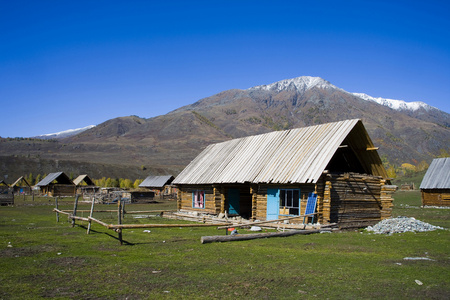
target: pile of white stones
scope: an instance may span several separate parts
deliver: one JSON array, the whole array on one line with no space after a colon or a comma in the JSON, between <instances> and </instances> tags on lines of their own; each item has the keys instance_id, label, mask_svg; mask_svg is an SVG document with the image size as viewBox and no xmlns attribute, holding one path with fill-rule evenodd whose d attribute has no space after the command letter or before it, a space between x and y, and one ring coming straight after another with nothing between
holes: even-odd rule
<instances>
[{"instance_id":1,"label":"pile of white stones","mask_svg":"<svg viewBox=\"0 0 450 300\"><path fill-rule=\"evenodd\" d=\"M410 232L420 232L431 231L439 229L444 229L444 228L426 223L416 219L412 217L398 217L396 218L385 219L373 226L369 226L365 229L368 231L375 234L388 234Z\"/></svg>"}]
</instances>

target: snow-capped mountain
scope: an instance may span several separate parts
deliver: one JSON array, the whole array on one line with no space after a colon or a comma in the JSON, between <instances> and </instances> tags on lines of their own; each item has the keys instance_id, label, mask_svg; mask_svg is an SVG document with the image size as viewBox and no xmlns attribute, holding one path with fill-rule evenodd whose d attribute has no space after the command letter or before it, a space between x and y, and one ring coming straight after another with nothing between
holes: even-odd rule
<instances>
[{"instance_id":1,"label":"snow-capped mountain","mask_svg":"<svg viewBox=\"0 0 450 300\"><path fill-rule=\"evenodd\" d=\"M403 110L416 111L422 108L428 111L431 109L437 109L421 101L411 102L407 102L402 100L398 100L378 97L378 98L370 96L364 93L351 93L344 90L319 77L302 76L296 78L283 80L272 83L271 84L255 86L248 89L250 91L262 90L269 91L279 92L284 90L289 91L295 91L304 92L313 88L332 89L336 89L355 96L367 101L375 102L381 105L389 107L396 110Z\"/></svg>"},{"instance_id":2,"label":"snow-capped mountain","mask_svg":"<svg viewBox=\"0 0 450 300\"><path fill-rule=\"evenodd\" d=\"M336 89L343 90L333 85L329 82L319 77L302 76L295 78L282 80L271 84L265 85L261 85L249 88L250 91L255 90L277 91L278 92L284 90L291 90L289 91L295 90L301 92L306 91L315 87L319 88L328 89L333 88L331 89Z\"/></svg>"},{"instance_id":3,"label":"snow-capped mountain","mask_svg":"<svg viewBox=\"0 0 450 300\"><path fill-rule=\"evenodd\" d=\"M408 102L401 100L390 99L378 97L376 98L368 95L364 93L351 93L354 95L364 100L368 101L372 101L382 105L387 106L393 109L398 110L408 110L415 111L421 108L422 108L428 111L431 109L437 109L425 103L420 101L412 102Z\"/></svg>"},{"instance_id":4,"label":"snow-capped mountain","mask_svg":"<svg viewBox=\"0 0 450 300\"><path fill-rule=\"evenodd\" d=\"M63 138L71 136L78 134L87 130L95 127L97 125L91 125L81 128L71 129L55 133L45 134L34 137L34 138L43 139L56 139Z\"/></svg>"}]
</instances>

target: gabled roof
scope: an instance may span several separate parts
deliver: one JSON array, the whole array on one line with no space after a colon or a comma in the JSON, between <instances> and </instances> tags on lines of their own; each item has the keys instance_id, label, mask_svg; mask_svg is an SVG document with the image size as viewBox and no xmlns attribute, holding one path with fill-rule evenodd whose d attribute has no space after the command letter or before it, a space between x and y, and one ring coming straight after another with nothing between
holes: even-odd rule
<instances>
[{"instance_id":1,"label":"gabled roof","mask_svg":"<svg viewBox=\"0 0 450 300\"><path fill-rule=\"evenodd\" d=\"M0 180L0 185L3 185L9 187L9 186L4 180Z\"/></svg>"},{"instance_id":2,"label":"gabled roof","mask_svg":"<svg viewBox=\"0 0 450 300\"><path fill-rule=\"evenodd\" d=\"M30 186L26 179L22 176L20 177L10 186L14 187L21 181L23 181L26 185L26 186L30 187Z\"/></svg>"},{"instance_id":3,"label":"gabled roof","mask_svg":"<svg viewBox=\"0 0 450 300\"><path fill-rule=\"evenodd\" d=\"M63 172L55 172L57 173L52 173L48 174L45 178L35 185L38 186L46 186L48 185L55 180L60 184L73 184L73 183L67 175Z\"/></svg>"},{"instance_id":4,"label":"gabled roof","mask_svg":"<svg viewBox=\"0 0 450 300\"><path fill-rule=\"evenodd\" d=\"M349 120L283 131L279 131L236 139L220 143L209 145L177 176L173 183L178 184L248 183L316 183L334 155L344 141L353 152L366 173L388 178L380 158L360 119Z\"/></svg>"},{"instance_id":5,"label":"gabled roof","mask_svg":"<svg viewBox=\"0 0 450 300\"><path fill-rule=\"evenodd\" d=\"M450 189L450 157L445 158L438 158L433 160L428 169L424 177L420 186L420 189Z\"/></svg>"},{"instance_id":6,"label":"gabled roof","mask_svg":"<svg viewBox=\"0 0 450 300\"><path fill-rule=\"evenodd\" d=\"M93 186L95 185L94 183L88 175L84 174L85 175L79 175L75 180L74 178L73 182L76 186L80 185L83 181L89 186Z\"/></svg>"},{"instance_id":7,"label":"gabled roof","mask_svg":"<svg viewBox=\"0 0 450 300\"><path fill-rule=\"evenodd\" d=\"M173 181L174 177L171 175L166 175L164 176L149 176L138 186L140 187L153 188L161 188L168 184L169 184Z\"/></svg>"}]
</instances>

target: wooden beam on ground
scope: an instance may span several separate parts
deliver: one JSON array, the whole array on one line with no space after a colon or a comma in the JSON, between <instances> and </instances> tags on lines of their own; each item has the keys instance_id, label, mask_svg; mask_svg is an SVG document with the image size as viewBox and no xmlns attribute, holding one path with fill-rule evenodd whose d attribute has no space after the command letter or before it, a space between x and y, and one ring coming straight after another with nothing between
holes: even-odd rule
<instances>
[{"instance_id":1,"label":"wooden beam on ground","mask_svg":"<svg viewBox=\"0 0 450 300\"><path fill-rule=\"evenodd\" d=\"M208 227L223 225L221 224L121 224L113 225L115 224L110 224L109 226L108 224L108 229L121 229L142 228L160 228L179 227Z\"/></svg>"},{"instance_id":2,"label":"wooden beam on ground","mask_svg":"<svg viewBox=\"0 0 450 300\"><path fill-rule=\"evenodd\" d=\"M242 223L225 226L221 226L216 229L226 229L234 227L239 227L252 225L256 225L268 223L279 222L307 216L311 216L316 214L318 213L314 213L312 214L302 215L284 218L282 219L277 219L265 221L259 221L247 223Z\"/></svg>"},{"instance_id":3,"label":"wooden beam on ground","mask_svg":"<svg viewBox=\"0 0 450 300\"><path fill-rule=\"evenodd\" d=\"M205 236L201 237L201 243L204 244L206 243L221 242L237 241L257 239L263 238L278 237L285 237L299 234L304 235L318 233L322 230L290 230L283 232L264 233L254 234L244 234L213 236Z\"/></svg>"}]
</instances>

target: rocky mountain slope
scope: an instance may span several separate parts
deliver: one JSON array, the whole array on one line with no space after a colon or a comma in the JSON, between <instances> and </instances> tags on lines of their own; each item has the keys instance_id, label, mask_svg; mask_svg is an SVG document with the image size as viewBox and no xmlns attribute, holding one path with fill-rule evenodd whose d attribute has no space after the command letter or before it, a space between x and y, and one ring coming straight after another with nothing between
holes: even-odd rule
<instances>
[{"instance_id":1,"label":"rocky mountain slope","mask_svg":"<svg viewBox=\"0 0 450 300\"><path fill-rule=\"evenodd\" d=\"M443 149L448 151L450 143L450 115L433 107L419 106L413 110L386 106L364 96L347 92L320 78L305 76L242 90L228 90L180 108L165 115L147 119L131 116L112 119L77 135L55 141L4 139L0 141L0 166L11 173L6 163L12 156L26 160L48 161L51 169L46 171L40 170L38 165L28 172L39 173L56 172L55 162L70 162L76 174L86 173L95 178L112 176L108 172L118 177L131 178L143 178L142 173L153 174L176 174L209 144L240 137L274 131L354 118L362 119L375 145L380 147L379 153L392 163L399 164L406 162L413 163L424 160L428 162Z\"/></svg>"}]
</instances>

